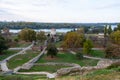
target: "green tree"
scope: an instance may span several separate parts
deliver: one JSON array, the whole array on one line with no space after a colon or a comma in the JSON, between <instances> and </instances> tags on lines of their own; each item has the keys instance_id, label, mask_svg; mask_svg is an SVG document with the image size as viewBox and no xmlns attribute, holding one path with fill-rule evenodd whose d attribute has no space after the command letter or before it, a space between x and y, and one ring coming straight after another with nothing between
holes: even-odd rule
<instances>
[{"instance_id":1,"label":"green tree","mask_svg":"<svg viewBox=\"0 0 120 80\"><path fill-rule=\"evenodd\" d=\"M113 43L118 44L120 45L120 30L118 30L116 31L111 33L110 37Z\"/></svg>"},{"instance_id":2,"label":"green tree","mask_svg":"<svg viewBox=\"0 0 120 80\"><path fill-rule=\"evenodd\" d=\"M107 28L107 24L104 28L104 37L106 37L108 32Z\"/></svg>"},{"instance_id":3,"label":"green tree","mask_svg":"<svg viewBox=\"0 0 120 80\"><path fill-rule=\"evenodd\" d=\"M0 34L0 54L5 50L9 49L8 48L8 46L6 41Z\"/></svg>"},{"instance_id":4,"label":"green tree","mask_svg":"<svg viewBox=\"0 0 120 80\"><path fill-rule=\"evenodd\" d=\"M26 28L24 28L24 30L23 28L19 34L19 38L22 40L28 41L32 42L32 41L36 40L36 32L34 30Z\"/></svg>"},{"instance_id":5,"label":"green tree","mask_svg":"<svg viewBox=\"0 0 120 80\"><path fill-rule=\"evenodd\" d=\"M62 46L65 48L78 48L82 47L82 44L84 40L84 35L83 34L79 34L76 32L70 32L66 34L63 41Z\"/></svg>"},{"instance_id":6,"label":"green tree","mask_svg":"<svg viewBox=\"0 0 120 80\"><path fill-rule=\"evenodd\" d=\"M52 58L57 55L58 51L56 47L53 43L49 43L47 46L47 55L49 56L50 54L51 58Z\"/></svg>"},{"instance_id":7,"label":"green tree","mask_svg":"<svg viewBox=\"0 0 120 80\"><path fill-rule=\"evenodd\" d=\"M40 40L38 41L43 42L45 40L46 40L47 37L46 36L44 31L41 31L37 33L37 40Z\"/></svg>"},{"instance_id":8,"label":"green tree","mask_svg":"<svg viewBox=\"0 0 120 80\"><path fill-rule=\"evenodd\" d=\"M111 24L110 26L109 24L108 31L109 36L112 32Z\"/></svg>"},{"instance_id":9,"label":"green tree","mask_svg":"<svg viewBox=\"0 0 120 80\"><path fill-rule=\"evenodd\" d=\"M91 50L93 46L93 45L92 41L88 39L88 40L85 41L83 47L83 53L88 54L89 54L89 53Z\"/></svg>"},{"instance_id":10,"label":"green tree","mask_svg":"<svg viewBox=\"0 0 120 80\"><path fill-rule=\"evenodd\" d=\"M117 25L117 30L120 30L120 24Z\"/></svg>"}]
</instances>

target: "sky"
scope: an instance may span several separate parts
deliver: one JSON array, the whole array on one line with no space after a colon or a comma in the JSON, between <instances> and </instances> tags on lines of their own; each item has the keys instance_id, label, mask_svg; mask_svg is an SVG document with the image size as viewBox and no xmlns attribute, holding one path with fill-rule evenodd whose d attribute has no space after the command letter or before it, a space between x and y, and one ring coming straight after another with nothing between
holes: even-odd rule
<instances>
[{"instance_id":1,"label":"sky","mask_svg":"<svg viewBox=\"0 0 120 80\"><path fill-rule=\"evenodd\" d=\"M53 22L57 23L61 22L74 23L89 23L106 22L120 22L120 0L0 0L0 21L20 21L37 22Z\"/></svg>"}]
</instances>

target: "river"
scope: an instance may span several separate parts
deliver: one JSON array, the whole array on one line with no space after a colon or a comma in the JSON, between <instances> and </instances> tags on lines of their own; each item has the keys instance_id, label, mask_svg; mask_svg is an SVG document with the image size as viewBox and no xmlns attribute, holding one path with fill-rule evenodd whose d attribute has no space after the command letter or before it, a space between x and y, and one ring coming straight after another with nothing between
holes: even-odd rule
<instances>
[{"instance_id":1,"label":"river","mask_svg":"<svg viewBox=\"0 0 120 80\"><path fill-rule=\"evenodd\" d=\"M73 28L59 28L61 29L56 29L56 32L66 33L67 32L73 30ZM41 31L50 32L52 30L50 29L34 29L36 32ZM21 31L21 29L10 29L10 32L15 33L17 33ZM112 29L113 29L118 26L116 25L111 25Z\"/></svg>"}]
</instances>

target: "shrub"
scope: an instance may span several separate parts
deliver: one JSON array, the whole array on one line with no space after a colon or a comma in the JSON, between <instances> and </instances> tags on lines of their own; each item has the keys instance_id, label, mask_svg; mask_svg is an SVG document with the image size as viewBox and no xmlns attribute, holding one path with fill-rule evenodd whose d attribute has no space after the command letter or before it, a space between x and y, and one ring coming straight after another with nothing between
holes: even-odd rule
<instances>
[{"instance_id":1,"label":"shrub","mask_svg":"<svg viewBox=\"0 0 120 80\"><path fill-rule=\"evenodd\" d=\"M120 47L115 45L111 45L107 46L105 50L106 54L106 56L104 57L111 58L120 58Z\"/></svg>"},{"instance_id":2,"label":"shrub","mask_svg":"<svg viewBox=\"0 0 120 80\"><path fill-rule=\"evenodd\" d=\"M53 43L49 43L47 47L47 55L49 55L51 56L52 59L54 55L55 56L56 56L58 52L58 51L56 47Z\"/></svg>"},{"instance_id":3,"label":"shrub","mask_svg":"<svg viewBox=\"0 0 120 80\"><path fill-rule=\"evenodd\" d=\"M81 52L77 52L76 55L77 58L79 59L83 59L83 54Z\"/></svg>"},{"instance_id":4,"label":"shrub","mask_svg":"<svg viewBox=\"0 0 120 80\"><path fill-rule=\"evenodd\" d=\"M87 40L84 42L83 49L83 53L88 54L90 54L88 53L92 50L93 44L91 40Z\"/></svg>"}]
</instances>

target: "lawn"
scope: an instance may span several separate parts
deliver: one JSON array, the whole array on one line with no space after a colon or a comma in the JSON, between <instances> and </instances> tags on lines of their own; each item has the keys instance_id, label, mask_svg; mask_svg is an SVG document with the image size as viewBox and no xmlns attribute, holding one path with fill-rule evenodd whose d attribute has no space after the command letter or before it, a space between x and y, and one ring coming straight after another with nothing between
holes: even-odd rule
<instances>
[{"instance_id":1,"label":"lawn","mask_svg":"<svg viewBox=\"0 0 120 80\"><path fill-rule=\"evenodd\" d=\"M23 64L36 56L41 52L34 52L31 50L28 51L27 50L25 54L20 54L12 58L8 61L8 67L11 69L15 68L22 65Z\"/></svg>"},{"instance_id":2,"label":"lawn","mask_svg":"<svg viewBox=\"0 0 120 80\"><path fill-rule=\"evenodd\" d=\"M59 48L60 46L61 48L62 41L58 41L60 42L56 42L55 45L55 46Z\"/></svg>"},{"instance_id":3,"label":"lawn","mask_svg":"<svg viewBox=\"0 0 120 80\"><path fill-rule=\"evenodd\" d=\"M36 62L38 63L42 63L49 62L60 62L73 63L79 64L81 66L95 66L97 64L98 60L87 59L85 58L81 60L77 59L76 56L68 52L59 52L56 58L57 59L47 59L47 56L45 55L40 59Z\"/></svg>"},{"instance_id":4,"label":"lawn","mask_svg":"<svg viewBox=\"0 0 120 80\"><path fill-rule=\"evenodd\" d=\"M15 45L11 47L26 47L30 45L31 43L31 42L19 41L21 42L17 42L17 44L13 44Z\"/></svg>"},{"instance_id":5,"label":"lawn","mask_svg":"<svg viewBox=\"0 0 120 80\"><path fill-rule=\"evenodd\" d=\"M51 66L53 65L49 66L44 66L46 65L42 66L34 65L36 66L34 66L29 70L24 70L22 69L18 72L38 72L43 71L53 73L57 71L59 69L63 68L67 68L67 66Z\"/></svg>"},{"instance_id":6,"label":"lawn","mask_svg":"<svg viewBox=\"0 0 120 80\"><path fill-rule=\"evenodd\" d=\"M105 58L105 52L101 50L92 50L90 53L90 55L94 57L98 57Z\"/></svg>"},{"instance_id":7,"label":"lawn","mask_svg":"<svg viewBox=\"0 0 120 80\"><path fill-rule=\"evenodd\" d=\"M25 43L27 44L16 44L15 48L16 47L26 47L30 45L30 43Z\"/></svg>"},{"instance_id":8,"label":"lawn","mask_svg":"<svg viewBox=\"0 0 120 80\"><path fill-rule=\"evenodd\" d=\"M21 50L7 50L3 52L4 53L0 55L0 61L1 61L6 58L20 51Z\"/></svg>"}]
</instances>

